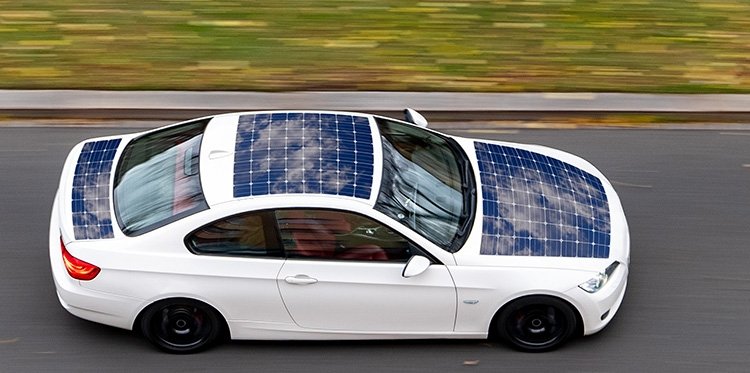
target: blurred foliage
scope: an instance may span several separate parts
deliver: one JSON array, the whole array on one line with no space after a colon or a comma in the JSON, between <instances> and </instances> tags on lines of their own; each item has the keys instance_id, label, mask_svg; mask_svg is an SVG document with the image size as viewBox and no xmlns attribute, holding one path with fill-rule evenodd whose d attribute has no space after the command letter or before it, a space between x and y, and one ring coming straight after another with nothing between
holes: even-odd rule
<instances>
[{"instance_id":1,"label":"blurred foliage","mask_svg":"<svg viewBox=\"0 0 750 373\"><path fill-rule=\"evenodd\" d=\"M396 0L367 1L303 0L254 1L170 0L0 0L0 88L180 89L185 90L367 90L490 91L750 92L750 2L745 0L564 0L418 1Z\"/></svg>"}]
</instances>

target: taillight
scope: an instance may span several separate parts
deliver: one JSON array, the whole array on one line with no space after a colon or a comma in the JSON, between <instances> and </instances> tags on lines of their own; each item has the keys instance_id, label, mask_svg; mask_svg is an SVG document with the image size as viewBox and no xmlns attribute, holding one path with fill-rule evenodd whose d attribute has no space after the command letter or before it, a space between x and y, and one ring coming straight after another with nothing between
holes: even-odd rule
<instances>
[{"instance_id":1,"label":"taillight","mask_svg":"<svg viewBox=\"0 0 750 373\"><path fill-rule=\"evenodd\" d=\"M91 280L99 274L100 268L77 258L71 255L67 250L61 238L60 243L64 264L69 275L75 279L82 280Z\"/></svg>"}]
</instances>

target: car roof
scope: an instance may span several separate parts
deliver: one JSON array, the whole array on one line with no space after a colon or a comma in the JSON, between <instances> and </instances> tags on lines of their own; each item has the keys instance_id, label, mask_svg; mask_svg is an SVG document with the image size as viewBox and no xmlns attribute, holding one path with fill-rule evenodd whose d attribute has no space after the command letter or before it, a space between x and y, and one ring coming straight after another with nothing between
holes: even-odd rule
<instances>
[{"instance_id":1,"label":"car roof","mask_svg":"<svg viewBox=\"0 0 750 373\"><path fill-rule=\"evenodd\" d=\"M373 116L368 114L334 111L266 111L223 114L213 117L207 125L201 147L200 163L201 183L205 198L209 206L240 200L290 196L328 200L335 198L373 206L381 178L382 154L379 132Z\"/></svg>"}]
</instances>

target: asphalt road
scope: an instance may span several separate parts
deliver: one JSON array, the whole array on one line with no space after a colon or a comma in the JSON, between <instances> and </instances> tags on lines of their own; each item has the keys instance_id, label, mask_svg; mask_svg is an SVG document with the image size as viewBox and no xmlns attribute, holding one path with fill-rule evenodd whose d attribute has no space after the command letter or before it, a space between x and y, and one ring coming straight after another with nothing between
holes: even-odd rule
<instances>
[{"instance_id":1,"label":"asphalt road","mask_svg":"<svg viewBox=\"0 0 750 373\"><path fill-rule=\"evenodd\" d=\"M624 304L610 326L598 335L574 340L560 350L543 354L520 353L493 342L471 341L348 342L230 342L199 355L175 356L159 353L142 339L128 332L79 320L62 309L56 298L48 265L46 242L49 212L64 156L73 145L84 138L123 131L110 128L0 128L0 361L0 372L101 371L341 372L582 371L600 372L681 371L748 371L750 364L750 132L625 130L583 130L463 131L455 133L513 141L543 144L567 150L590 160L612 180L622 199L631 228L632 258L630 281Z\"/></svg>"}]
</instances>

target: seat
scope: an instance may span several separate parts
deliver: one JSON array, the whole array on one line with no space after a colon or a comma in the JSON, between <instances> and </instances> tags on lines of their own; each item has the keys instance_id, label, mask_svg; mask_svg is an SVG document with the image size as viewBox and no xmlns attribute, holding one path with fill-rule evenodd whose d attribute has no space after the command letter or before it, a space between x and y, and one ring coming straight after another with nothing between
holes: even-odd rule
<instances>
[{"instance_id":1,"label":"seat","mask_svg":"<svg viewBox=\"0 0 750 373\"><path fill-rule=\"evenodd\" d=\"M302 211L292 211L284 220L286 229L290 230L295 246L291 251L297 256L325 258L333 258L337 250L337 242L336 235L350 232L351 228L350 224L342 218L340 214L318 213L314 217L308 216Z\"/></svg>"}]
</instances>

